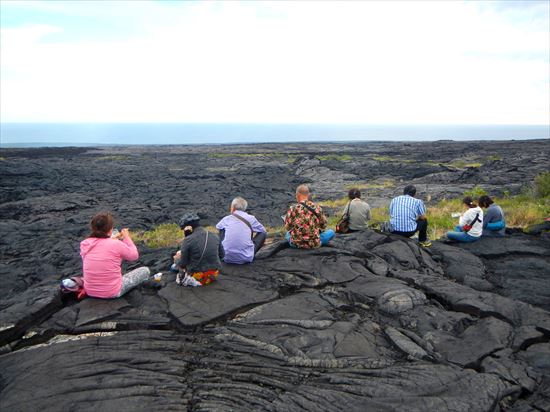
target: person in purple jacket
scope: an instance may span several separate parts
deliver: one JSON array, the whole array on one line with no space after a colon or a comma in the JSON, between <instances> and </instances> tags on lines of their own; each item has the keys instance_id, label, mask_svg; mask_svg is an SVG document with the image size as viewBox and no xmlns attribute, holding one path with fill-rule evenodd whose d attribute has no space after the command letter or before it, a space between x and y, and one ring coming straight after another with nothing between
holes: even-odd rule
<instances>
[{"instance_id":1,"label":"person in purple jacket","mask_svg":"<svg viewBox=\"0 0 550 412\"><path fill-rule=\"evenodd\" d=\"M225 254L223 259L225 263L242 264L252 262L256 253L264 245L267 235L266 228L252 215L246 213L248 203L243 197L235 197L231 203L230 211L230 215L224 217L216 226L220 233L220 236Z\"/></svg>"}]
</instances>

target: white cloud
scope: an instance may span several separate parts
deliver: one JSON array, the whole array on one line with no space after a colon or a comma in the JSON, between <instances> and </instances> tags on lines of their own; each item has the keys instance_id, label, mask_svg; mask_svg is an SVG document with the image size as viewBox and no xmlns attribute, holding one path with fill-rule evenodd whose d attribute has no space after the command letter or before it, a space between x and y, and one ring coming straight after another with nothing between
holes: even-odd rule
<instances>
[{"instance_id":1,"label":"white cloud","mask_svg":"<svg viewBox=\"0 0 550 412\"><path fill-rule=\"evenodd\" d=\"M70 16L90 15L98 19L97 31L101 29L101 18L119 20L124 15L142 29L128 37L115 40L75 41L59 35L63 27L32 25L2 29L1 86L0 90L2 121L205 122L450 123L519 124L549 123L548 26L534 29L525 23L511 24L508 10L505 18L492 12L480 11L470 3L448 2L365 2L183 3L185 7L146 2L127 3L83 3L82 8L60 3L40 2L39 7Z\"/></svg>"}]
</instances>

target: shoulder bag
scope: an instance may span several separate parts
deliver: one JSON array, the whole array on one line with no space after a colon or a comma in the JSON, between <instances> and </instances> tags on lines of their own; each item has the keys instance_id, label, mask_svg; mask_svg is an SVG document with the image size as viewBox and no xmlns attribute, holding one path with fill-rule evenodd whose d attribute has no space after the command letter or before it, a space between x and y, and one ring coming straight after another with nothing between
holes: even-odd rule
<instances>
[{"instance_id":1,"label":"shoulder bag","mask_svg":"<svg viewBox=\"0 0 550 412\"><path fill-rule=\"evenodd\" d=\"M250 223L244 218L235 213L234 213L231 215L245 223L249 228L251 232L251 238L253 238L254 232Z\"/></svg>"},{"instance_id":2,"label":"shoulder bag","mask_svg":"<svg viewBox=\"0 0 550 412\"><path fill-rule=\"evenodd\" d=\"M350 230L349 225L350 209L351 201L350 201L347 206L345 212L337 223L336 226L336 232L339 233L344 234L349 232Z\"/></svg>"}]
</instances>

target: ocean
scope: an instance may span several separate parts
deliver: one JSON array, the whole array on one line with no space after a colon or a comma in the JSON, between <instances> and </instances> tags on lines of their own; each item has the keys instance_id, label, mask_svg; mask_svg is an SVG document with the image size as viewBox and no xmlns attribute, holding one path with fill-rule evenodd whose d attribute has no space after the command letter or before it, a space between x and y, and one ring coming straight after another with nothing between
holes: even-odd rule
<instances>
[{"instance_id":1,"label":"ocean","mask_svg":"<svg viewBox=\"0 0 550 412\"><path fill-rule=\"evenodd\" d=\"M392 125L278 124L184 124L168 123L164 124L142 123L0 123L0 147L90 146L107 145L163 145L208 144L269 143L310 142L406 141L459 140L501 140L546 139L550 138L550 125Z\"/></svg>"}]
</instances>

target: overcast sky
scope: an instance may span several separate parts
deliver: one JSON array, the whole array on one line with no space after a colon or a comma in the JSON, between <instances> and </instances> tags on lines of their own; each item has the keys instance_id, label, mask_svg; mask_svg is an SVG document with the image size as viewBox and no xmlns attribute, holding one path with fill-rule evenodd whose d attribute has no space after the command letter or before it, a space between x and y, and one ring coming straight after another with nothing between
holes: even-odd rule
<instances>
[{"instance_id":1,"label":"overcast sky","mask_svg":"<svg viewBox=\"0 0 550 412\"><path fill-rule=\"evenodd\" d=\"M0 112L2 122L191 122L412 124L550 124L550 4L547 0L467 2L455 1L274 2L84 1L1 1Z\"/></svg>"}]
</instances>

